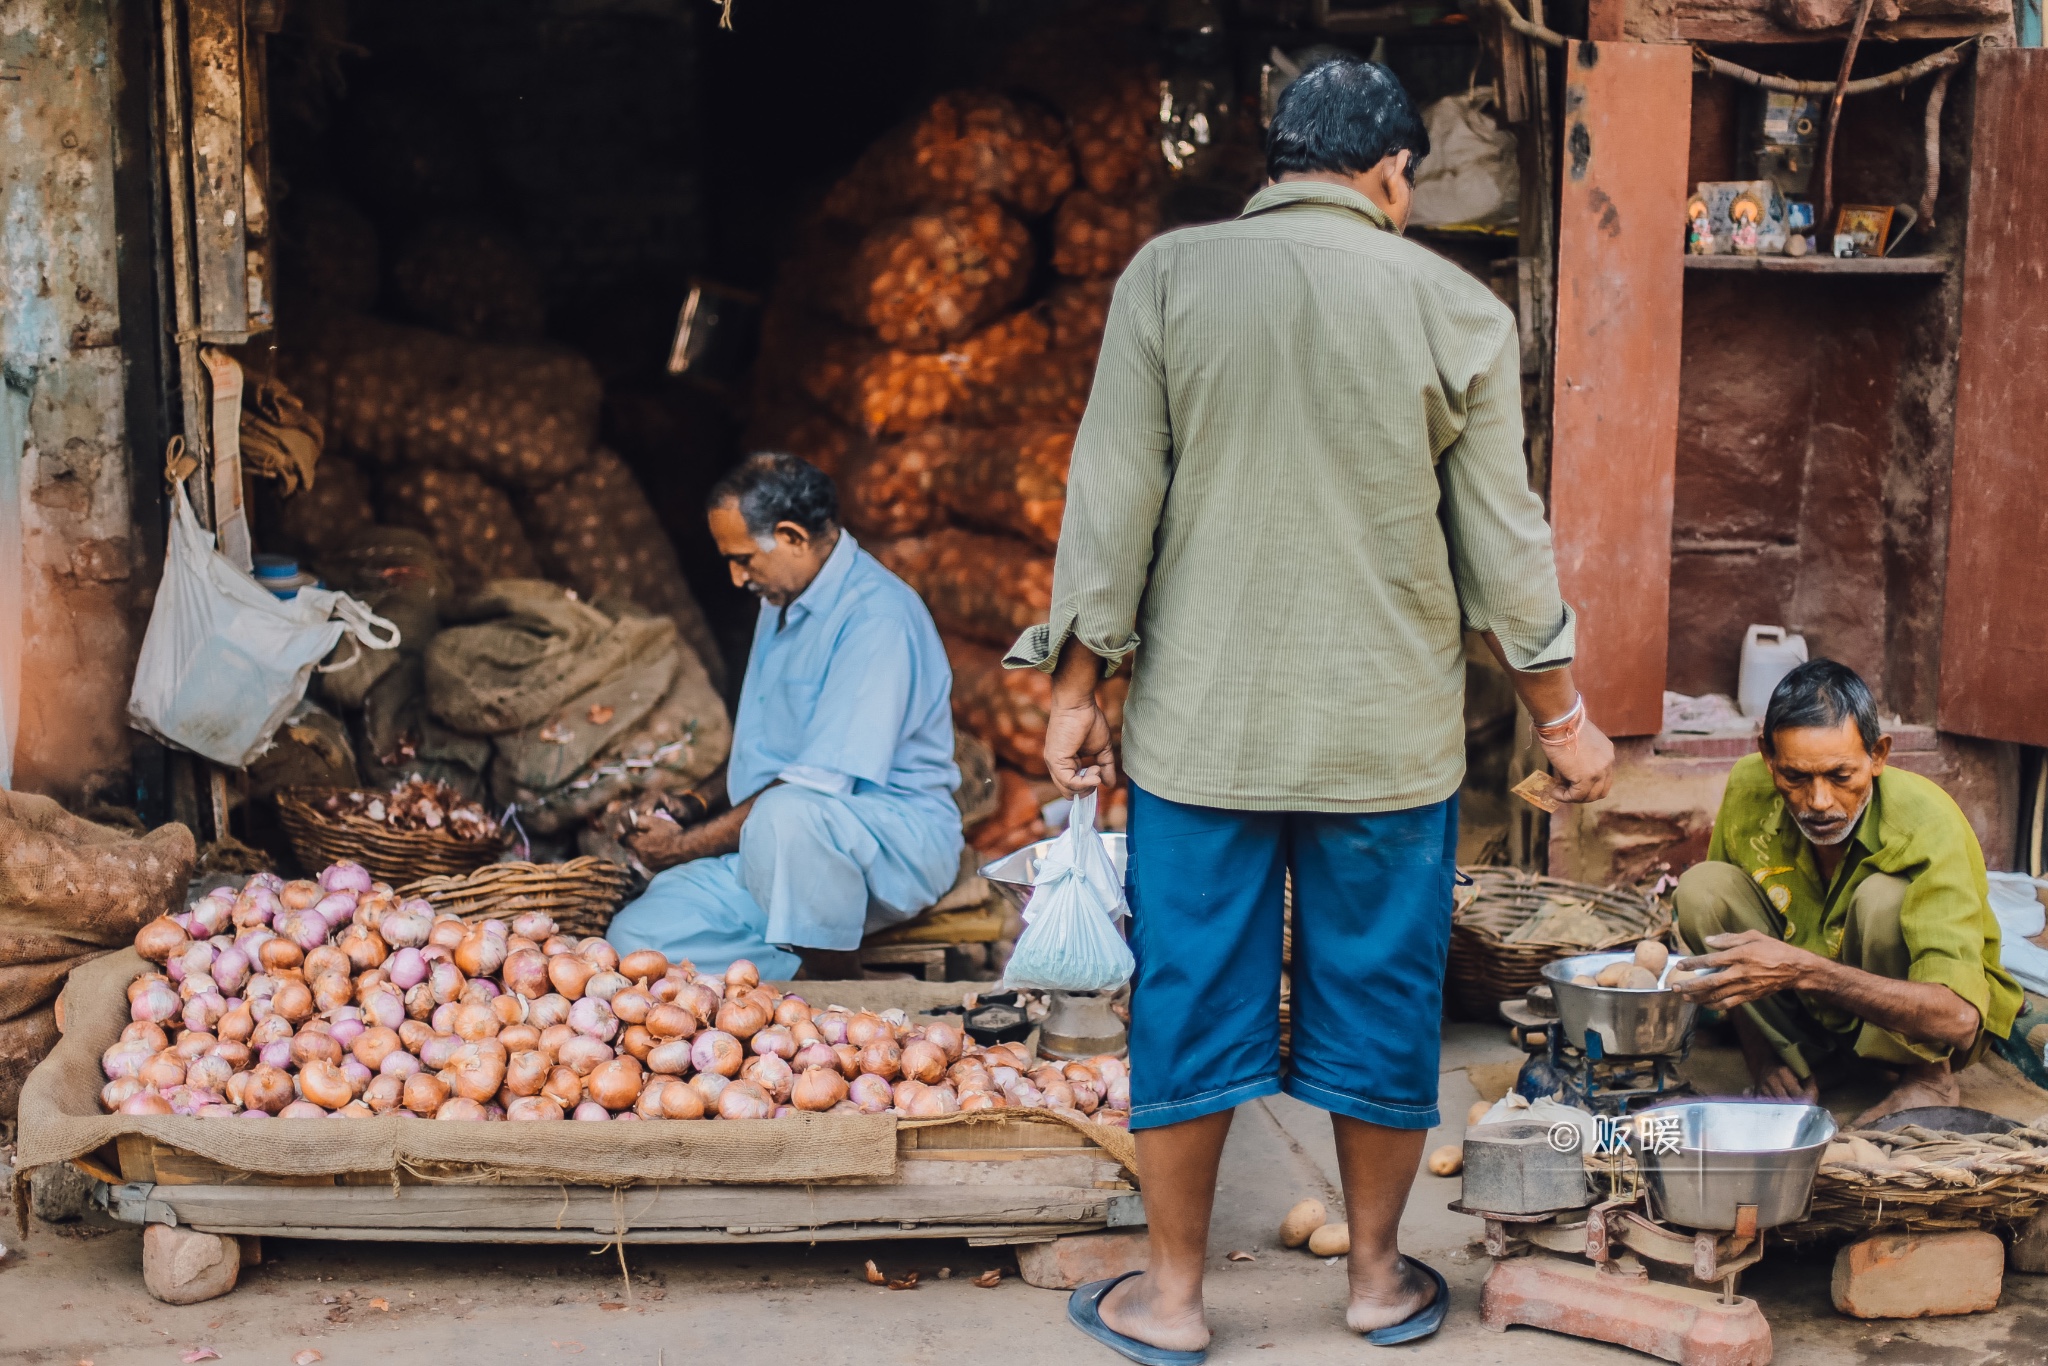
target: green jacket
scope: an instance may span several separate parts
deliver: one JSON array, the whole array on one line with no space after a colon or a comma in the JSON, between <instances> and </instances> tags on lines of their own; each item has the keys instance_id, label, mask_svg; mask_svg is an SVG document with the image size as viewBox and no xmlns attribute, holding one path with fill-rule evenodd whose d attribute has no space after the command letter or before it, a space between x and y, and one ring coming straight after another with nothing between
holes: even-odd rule
<instances>
[{"instance_id":1,"label":"green jacket","mask_svg":"<svg viewBox=\"0 0 2048 1366\"><path fill-rule=\"evenodd\" d=\"M1908 881L1900 926L1912 956L1910 981L1944 984L1978 1010L1987 1035L2007 1036L2022 1004L2023 990L2000 964L2000 929L1990 906L1982 850L1968 821L1952 799L1933 780L1890 766L1878 776L1869 803L1850 838L1850 848L1831 886L1824 883L1811 845L1799 831L1760 754L1740 759L1731 772L1711 836L1707 858L1744 868L1786 920L1786 942L1829 958L1838 957L1852 895L1868 876L1883 872ZM1840 1031L1855 1023L1844 1012L1807 1001L1807 1007L1824 1026Z\"/></svg>"}]
</instances>

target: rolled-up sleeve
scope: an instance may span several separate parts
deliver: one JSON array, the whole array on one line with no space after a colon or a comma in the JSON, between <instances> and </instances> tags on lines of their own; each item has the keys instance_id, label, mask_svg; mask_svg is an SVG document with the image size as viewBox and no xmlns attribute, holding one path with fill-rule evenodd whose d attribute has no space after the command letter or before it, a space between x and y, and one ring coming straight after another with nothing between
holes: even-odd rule
<instances>
[{"instance_id":1,"label":"rolled-up sleeve","mask_svg":"<svg viewBox=\"0 0 2048 1366\"><path fill-rule=\"evenodd\" d=\"M1069 636L1077 640L1114 670L1139 646L1136 623L1170 476L1172 437L1163 362L1158 249L1143 250L1116 285L1088 404L1074 444L1055 568L1050 622L1027 629L1003 661L1007 667L1053 670Z\"/></svg>"},{"instance_id":2,"label":"rolled-up sleeve","mask_svg":"<svg viewBox=\"0 0 2048 1366\"><path fill-rule=\"evenodd\" d=\"M1569 665L1575 652L1575 616L1560 596L1551 537L1540 498L1529 488L1523 441L1519 347L1510 327L1497 359L1471 384L1461 432L1442 455L1440 474L1453 573L1466 627L1495 635L1509 664L1520 672L1538 672Z\"/></svg>"}]
</instances>

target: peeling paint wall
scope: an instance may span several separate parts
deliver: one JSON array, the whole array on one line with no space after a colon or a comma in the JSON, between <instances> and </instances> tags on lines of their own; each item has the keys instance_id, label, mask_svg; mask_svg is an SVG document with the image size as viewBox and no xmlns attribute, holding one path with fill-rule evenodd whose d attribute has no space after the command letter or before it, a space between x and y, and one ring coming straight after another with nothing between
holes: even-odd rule
<instances>
[{"instance_id":1,"label":"peeling paint wall","mask_svg":"<svg viewBox=\"0 0 2048 1366\"><path fill-rule=\"evenodd\" d=\"M0 452L12 473L19 532L0 551L21 569L20 621L0 621L0 636L19 645L19 729L13 751L12 786L72 800L124 786L131 759L124 707L136 648L129 445L124 413L123 339L117 299L114 169L115 76L107 7L96 0L10 0L0 11L0 234L0 360L12 385L27 387L25 439Z\"/></svg>"}]
</instances>

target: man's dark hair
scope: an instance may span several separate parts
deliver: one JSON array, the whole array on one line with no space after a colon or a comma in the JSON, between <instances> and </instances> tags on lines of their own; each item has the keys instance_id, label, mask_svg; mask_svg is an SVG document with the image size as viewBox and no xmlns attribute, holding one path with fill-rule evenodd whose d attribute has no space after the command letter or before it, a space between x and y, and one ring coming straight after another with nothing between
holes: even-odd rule
<instances>
[{"instance_id":1,"label":"man's dark hair","mask_svg":"<svg viewBox=\"0 0 2048 1366\"><path fill-rule=\"evenodd\" d=\"M1865 681L1851 668L1823 657L1798 665L1778 683L1770 698L1762 725L1761 740L1765 750L1774 750L1773 737L1781 730L1813 728L1835 729L1845 717L1852 717L1867 752L1875 748L1882 734L1875 701Z\"/></svg>"},{"instance_id":2,"label":"man's dark hair","mask_svg":"<svg viewBox=\"0 0 2048 1366\"><path fill-rule=\"evenodd\" d=\"M1411 153L1406 173L1412 184L1418 165L1430 150L1429 137L1409 95L1388 67L1368 61L1333 59L1311 68L1287 85L1280 96L1268 130L1266 152L1268 178L1276 180L1286 173L1315 172L1353 173L1368 170L1388 156L1405 149Z\"/></svg>"},{"instance_id":3,"label":"man's dark hair","mask_svg":"<svg viewBox=\"0 0 2048 1366\"><path fill-rule=\"evenodd\" d=\"M802 527L815 537L838 523L837 491L832 480L820 470L794 455L778 452L762 452L748 456L716 483L708 495L706 509L716 509L728 503L735 504L749 533L759 539L771 536L776 525L787 520Z\"/></svg>"}]
</instances>

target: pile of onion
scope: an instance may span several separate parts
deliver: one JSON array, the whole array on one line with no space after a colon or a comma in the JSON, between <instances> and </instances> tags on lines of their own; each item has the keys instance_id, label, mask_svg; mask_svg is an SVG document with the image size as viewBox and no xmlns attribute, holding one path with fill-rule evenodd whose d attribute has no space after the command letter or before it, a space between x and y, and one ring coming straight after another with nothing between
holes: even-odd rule
<instances>
[{"instance_id":1,"label":"pile of onion","mask_svg":"<svg viewBox=\"0 0 2048 1366\"><path fill-rule=\"evenodd\" d=\"M136 950L163 970L140 975L128 988L132 1021L103 1055L102 1103L110 1112L258 1118L411 1117L447 1120L766 1120L805 1112L938 1117L973 1110L1040 1107L1090 1122L1128 1126L1129 1072L1120 1058L1041 1062L1016 1043L983 1048L947 1020L913 1022L901 1011L861 1012L772 991L745 959L712 976L647 949L621 957L603 938L567 939L542 911L469 924L397 893L348 861L299 882L259 873L240 889L216 889L180 915L158 918L136 934Z\"/></svg>"}]
</instances>

